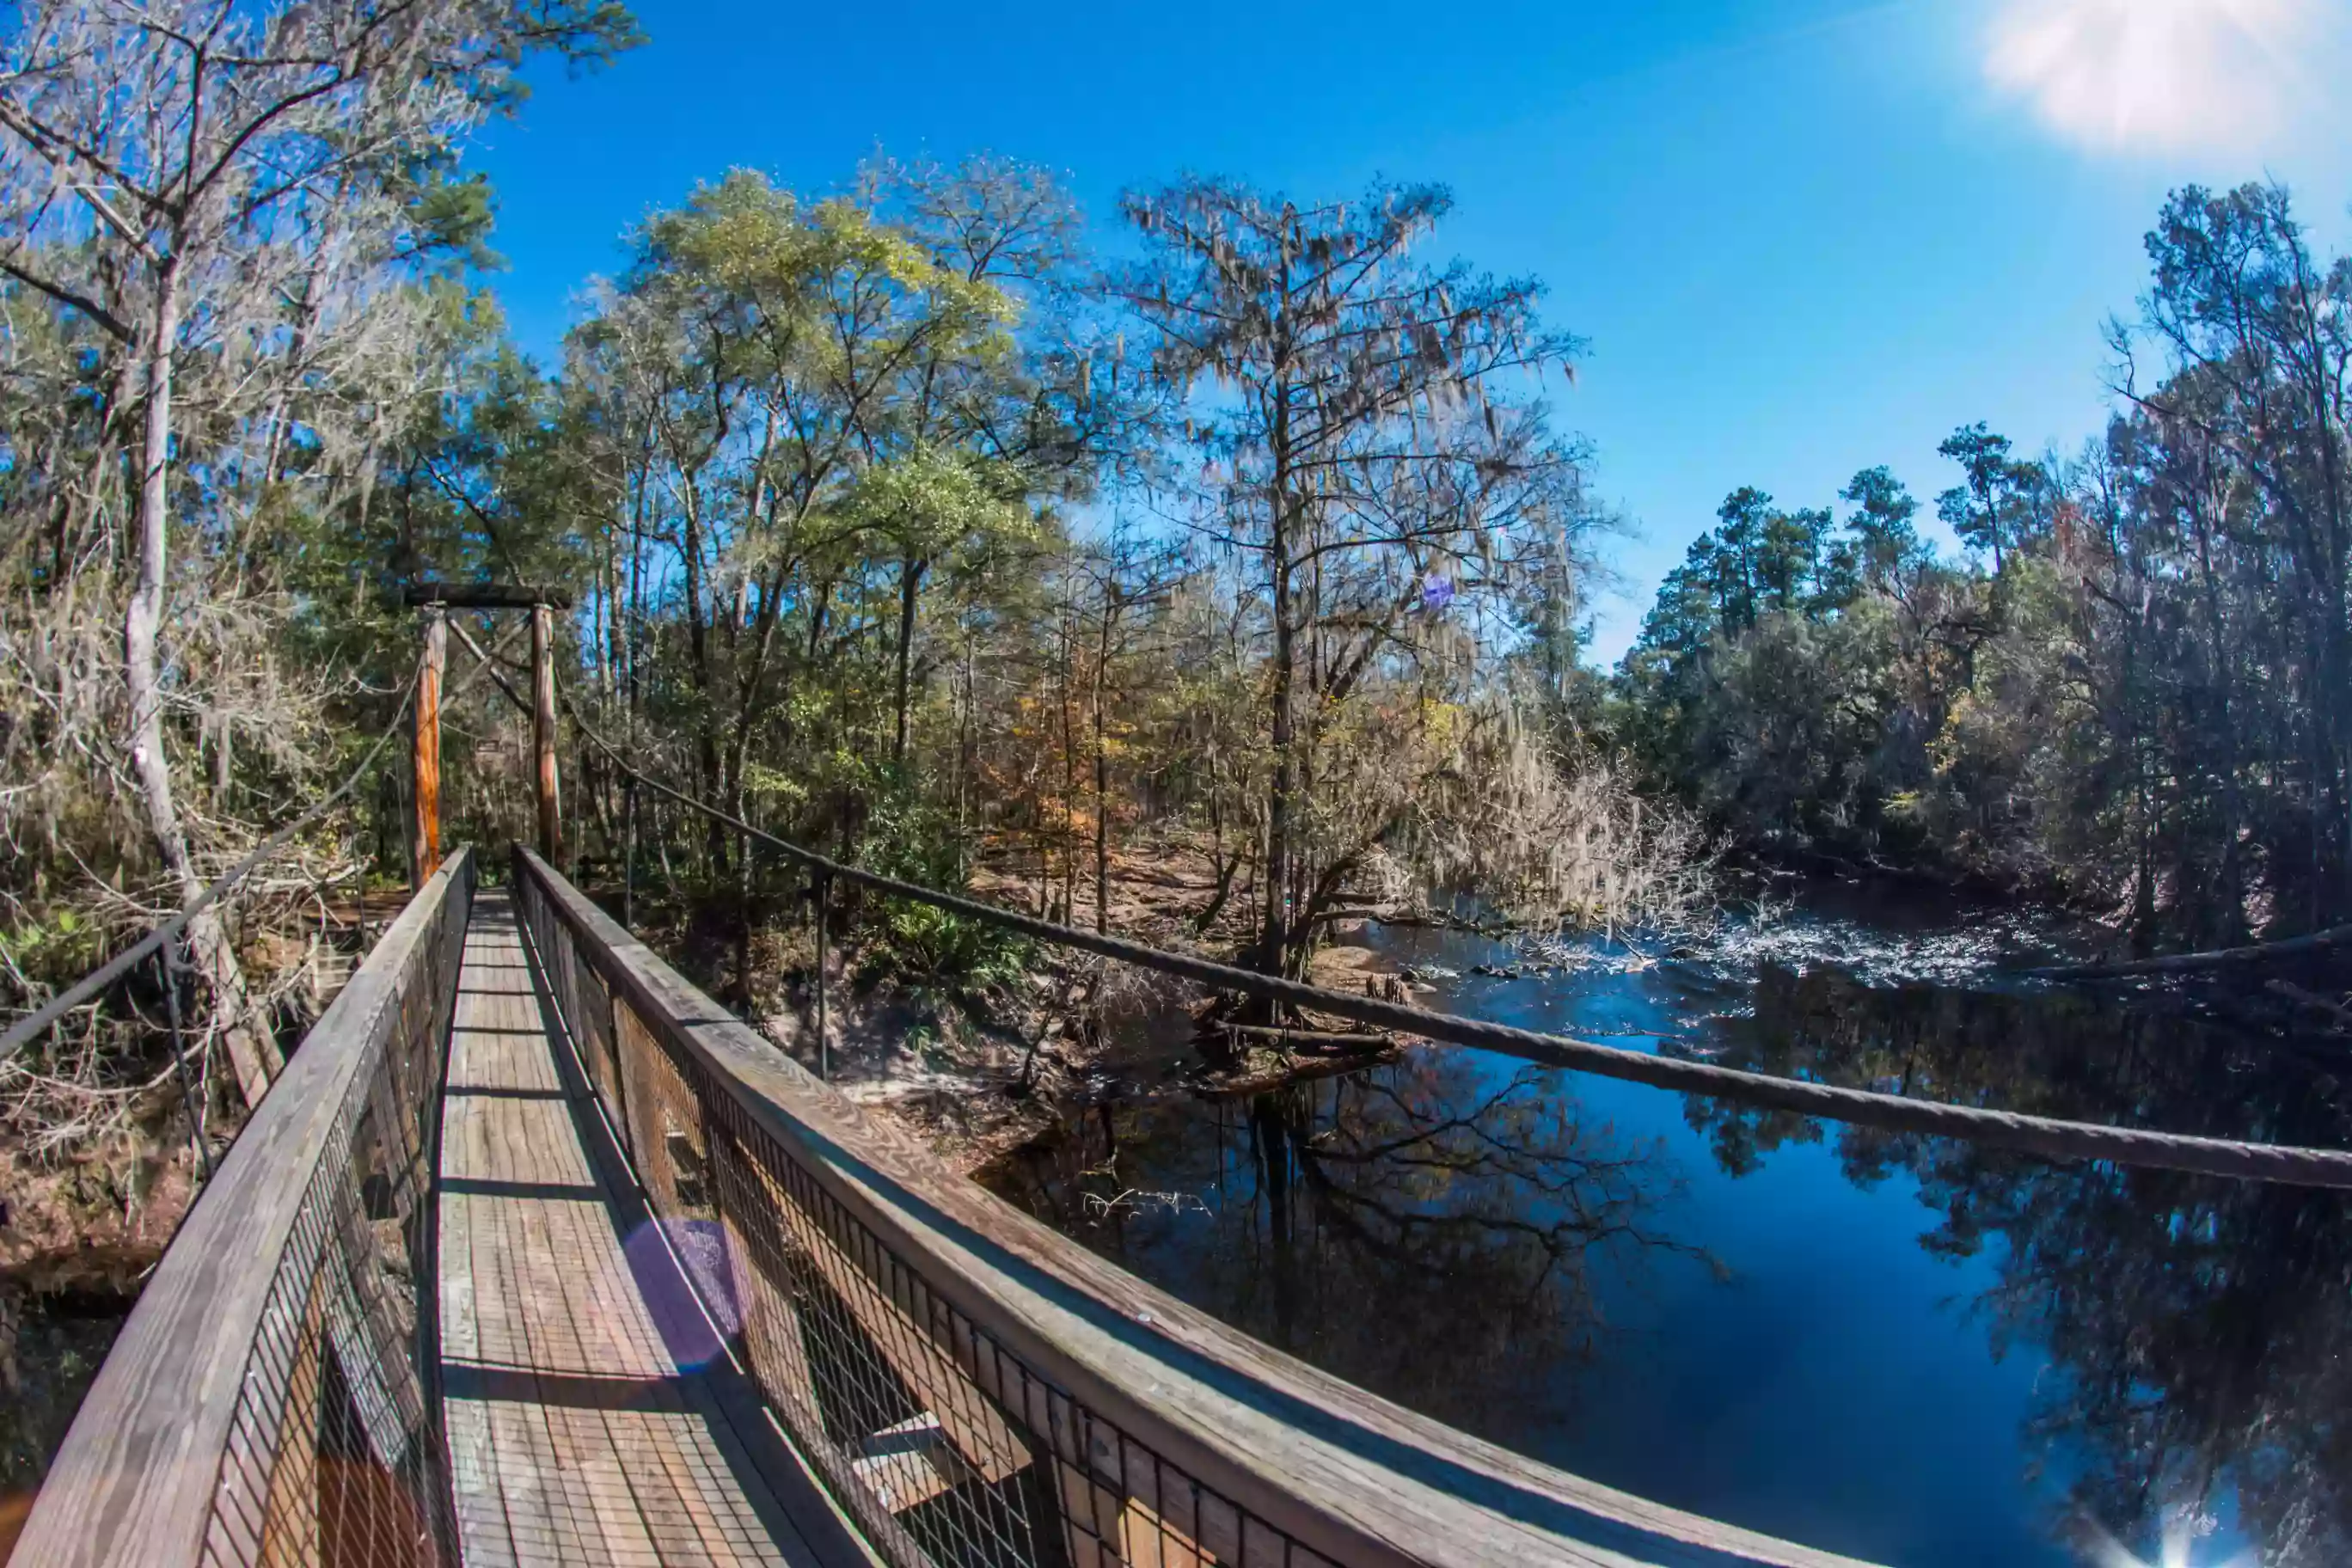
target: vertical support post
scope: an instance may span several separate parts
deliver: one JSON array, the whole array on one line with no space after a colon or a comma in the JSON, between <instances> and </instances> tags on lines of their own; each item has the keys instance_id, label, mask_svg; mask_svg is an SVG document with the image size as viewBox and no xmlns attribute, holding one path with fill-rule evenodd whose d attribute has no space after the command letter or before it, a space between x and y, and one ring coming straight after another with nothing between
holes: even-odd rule
<instances>
[{"instance_id":1,"label":"vertical support post","mask_svg":"<svg viewBox=\"0 0 2352 1568\"><path fill-rule=\"evenodd\" d=\"M205 1134L205 1109L196 1082L192 1080L186 1060L179 984L179 937L175 934L159 949L158 961L166 994L170 1037L174 1068L188 1120L188 1136L198 1176L208 1184L213 1171Z\"/></svg>"},{"instance_id":2,"label":"vertical support post","mask_svg":"<svg viewBox=\"0 0 2352 1568\"><path fill-rule=\"evenodd\" d=\"M624 785L624 826L623 870L624 874L623 926L634 931L634 875L637 841L637 797L635 778L631 775L626 777Z\"/></svg>"},{"instance_id":3,"label":"vertical support post","mask_svg":"<svg viewBox=\"0 0 2352 1568\"><path fill-rule=\"evenodd\" d=\"M440 718L442 681L446 661L447 628L446 611L439 605L425 606L425 637L415 703L414 788L415 831L412 836L412 890L419 889L438 867L441 858L440 807Z\"/></svg>"},{"instance_id":4,"label":"vertical support post","mask_svg":"<svg viewBox=\"0 0 2352 1568\"><path fill-rule=\"evenodd\" d=\"M816 879L816 1027L821 1080L830 1082L829 1035L828 1031L827 957L828 911L830 889L830 878L821 873Z\"/></svg>"},{"instance_id":5,"label":"vertical support post","mask_svg":"<svg viewBox=\"0 0 2352 1568\"><path fill-rule=\"evenodd\" d=\"M533 732L536 764L539 850L551 866L558 865L562 844L559 800L560 778L557 761L552 609L543 602L532 609L533 700Z\"/></svg>"}]
</instances>

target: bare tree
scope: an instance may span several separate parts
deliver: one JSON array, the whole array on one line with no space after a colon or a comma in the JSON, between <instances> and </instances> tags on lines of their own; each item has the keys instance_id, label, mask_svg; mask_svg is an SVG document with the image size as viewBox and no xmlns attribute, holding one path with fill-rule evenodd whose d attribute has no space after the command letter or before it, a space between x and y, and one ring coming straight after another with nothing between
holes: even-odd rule
<instances>
[{"instance_id":1,"label":"bare tree","mask_svg":"<svg viewBox=\"0 0 2352 1568\"><path fill-rule=\"evenodd\" d=\"M175 397L175 376L192 361L224 374L222 396L259 395L269 414L257 467L266 479L278 467L289 438L287 389L316 354L322 331L364 321L369 298L449 234L451 173L462 137L487 113L516 101L515 68L526 50L549 47L577 58L599 58L630 40L626 15L604 0L460 0L427 5L373 0L248 8L216 0L105 0L85 5L46 1L22 6L0 67L0 272L99 330L119 366L120 407L139 399L136 437L135 564L121 622L131 774L158 856L184 900L201 889L168 756L163 626L171 594L174 443L193 434ZM209 910L190 924L189 938L248 1101L258 1098L276 1065L273 1047L245 1015L243 977L221 920Z\"/></svg>"},{"instance_id":2,"label":"bare tree","mask_svg":"<svg viewBox=\"0 0 2352 1568\"><path fill-rule=\"evenodd\" d=\"M1087 591L1076 608L1093 636L1087 683L1091 756L1095 925L1097 932L1108 931L1111 805L1110 778L1114 730L1132 730L1132 721L1111 720L1109 708L1130 695L1130 666L1156 628L1151 625L1191 565L1172 542L1149 539L1123 523L1076 552L1072 569Z\"/></svg>"},{"instance_id":3,"label":"bare tree","mask_svg":"<svg viewBox=\"0 0 2352 1568\"><path fill-rule=\"evenodd\" d=\"M1578 344L1537 321L1538 284L1479 277L1461 263L1431 268L1412 258L1451 205L1440 186L1375 187L1360 200L1303 207L1235 185L1199 180L1125 201L1149 255L1116 279L1117 292L1150 328L1153 370L1185 403L1202 478L1192 521L1208 541L1248 563L1271 642L1265 700L1269 776L1255 963L1267 972L1296 973L1311 947L1316 920L1389 829L1385 818L1339 836L1317 832L1318 736L1326 724L1369 680L1404 672L1462 645L1458 619L1440 613L1503 584L1524 535L1575 528L1580 516L1575 451L1549 436L1539 403L1507 400L1506 375L1566 369Z\"/></svg>"}]
</instances>

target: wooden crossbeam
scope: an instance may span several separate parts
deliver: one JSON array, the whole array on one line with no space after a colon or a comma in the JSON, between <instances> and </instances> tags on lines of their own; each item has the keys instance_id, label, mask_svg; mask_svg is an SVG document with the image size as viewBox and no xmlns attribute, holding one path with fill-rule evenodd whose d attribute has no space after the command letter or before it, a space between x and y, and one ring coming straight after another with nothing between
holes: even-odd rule
<instances>
[{"instance_id":1,"label":"wooden crossbeam","mask_svg":"<svg viewBox=\"0 0 2352 1568\"><path fill-rule=\"evenodd\" d=\"M507 608L530 609L542 605L569 611L572 603L569 591L560 587L435 582L407 584L403 590L403 604L412 608L436 605L455 608L492 609Z\"/></svg>"}]
</instances>

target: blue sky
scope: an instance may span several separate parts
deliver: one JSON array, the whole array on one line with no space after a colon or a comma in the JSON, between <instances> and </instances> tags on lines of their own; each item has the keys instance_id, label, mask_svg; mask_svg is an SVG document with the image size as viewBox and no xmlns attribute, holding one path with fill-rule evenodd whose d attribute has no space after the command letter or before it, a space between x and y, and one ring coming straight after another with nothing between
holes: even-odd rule
<instances>
[{"instance_id":1,"label":"blue sky","mask_svg":"<svg viewBox=\"0 0 2352 1568\"><path fill-rule=\"evenodd\" d=\"M1550 319L1592 344L1557 419L1595 443L1594 485L1640 528L1610 552L1625 592L1597 603L1596 657L1612 660L1636 631L1652 590L1733 487L1756 483L1789 504L1823 505L1857 468L1888 462L1925 500L1955 478L1933 448L1955 425L1984 418L2028 449L2076 445L2104 419L2102 323L2144 287L2142 237L2171 185L2284 179L2324 247L2352 235L2352 112L2329 95L2352 53L2347 0L1652 0L1597 5L1236 4L797 6L642 2L650 45L584 80L547 72L521 121L486 131L478 160L499 185L500 296L525 346L551 357L587 276L616 269L626 228L732 166L757 167L803 191L833 187L875 148L949 158L984 149L1061 170L1115 246L1110 207L1118 190L1199 170L1312 197L1353 192L1377 174L1449 183L1458 204L1437 245L1493 271L1544 279Z\"/></svg>"}]
</instances>

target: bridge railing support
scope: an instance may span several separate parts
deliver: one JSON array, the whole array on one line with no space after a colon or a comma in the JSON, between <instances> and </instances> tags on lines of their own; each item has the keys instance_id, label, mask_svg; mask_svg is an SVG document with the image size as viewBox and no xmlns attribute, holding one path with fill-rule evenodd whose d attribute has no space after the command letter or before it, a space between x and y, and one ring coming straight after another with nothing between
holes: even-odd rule
<instances>
[{"instance_id":1,"label":"bridge railing support","mask_svg":"<svg viewBox=\"0 0 2352 1568\"><path fill-rule=\"evenodd\" d=\"M413 784L415 819L411 889L420 889L441 862L441 722L442 688L447 656L448 622L446 608L436 604L425 608L424 647L420 660L414 719Z\"/></svg>"},{"instance_id":2,"label":"bridge railing support","mask_svg":"<svg viewBox=\"0 0 2352 1568\"><path fill-rule=\"evenodd\" d=\"M203 1564L444 1564L457 1562L438 1394L426 1379L435 1335L431 1194L443 1064L475 879L473 854L461 848L441 863L303 1041L207 1184L143 1289L47 1477L13 1560L47 1568L191 1568Z\"/></svg>"},{"instance_id":3,"label":"bridge railing support","mask_svg":"<svg viewBox=\"0 0 2352 1568\"><path fill-rule=\"evenodd\" d=\"M779 1423L883 1558L898 1568L968 1563L1139 1568L1606 1563L1824 1568L1851 1562L1649 1503L1483 1443L1277 1352L1138 1279L952 1173L914 1138L874 1120L688 984L537 856L518 850L515 883L525 928L561 1016L683 1272L747 1365Z\"/></svg>"}]
</instances>

